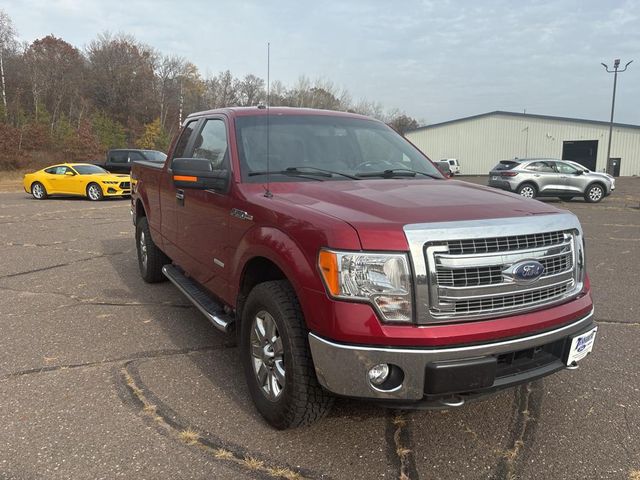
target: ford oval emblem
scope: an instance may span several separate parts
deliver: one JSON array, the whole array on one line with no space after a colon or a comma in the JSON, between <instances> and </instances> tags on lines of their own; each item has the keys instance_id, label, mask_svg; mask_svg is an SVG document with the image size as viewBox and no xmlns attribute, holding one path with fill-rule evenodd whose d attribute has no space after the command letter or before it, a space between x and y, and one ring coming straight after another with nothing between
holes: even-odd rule
<instances>
[{"instance_id":1,"label":"ford oval emblem","mask_svg":"<svg viewBox=\"0 0 640 480\"><path fill-rule=\"evenodd\" d=\"M513 277L516 282L525 283L536 281L544 272L544 266L540 262L533 260L526 260L513 265L512 272Z\"/></svg>"}]
</instances>

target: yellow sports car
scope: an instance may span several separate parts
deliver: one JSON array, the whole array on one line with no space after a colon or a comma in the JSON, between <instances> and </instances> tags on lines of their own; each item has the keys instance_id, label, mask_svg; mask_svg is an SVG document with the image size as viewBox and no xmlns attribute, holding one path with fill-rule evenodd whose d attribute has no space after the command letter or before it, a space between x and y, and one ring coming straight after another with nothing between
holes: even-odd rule
<instances>
[{"instance_id":1,"label":"yellow sports car","mask_svg":"<svg viewBox=\"0 0 640 480\"><path fill-rule=\"evenodd\" d=\"M35 199L42 200L51 195L78 195L85 196L93 201L98 201L108 196L117 196L130 195L130 176L126 174L113 174L96 165L77 163L66 163L48 167L33 173L26 174L23 181L25 191L32 194Z\"/></svg>"}]
</instances>

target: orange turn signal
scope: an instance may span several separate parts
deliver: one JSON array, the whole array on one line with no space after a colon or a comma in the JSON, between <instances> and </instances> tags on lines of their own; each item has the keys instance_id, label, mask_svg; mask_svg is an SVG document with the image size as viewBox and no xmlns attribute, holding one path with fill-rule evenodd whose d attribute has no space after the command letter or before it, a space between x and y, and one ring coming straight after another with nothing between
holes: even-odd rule
<instances>
[{"instance_id":1,"label":"orange turn signal","mask_svg":"<svg viewBox=\"0 0 640 480\"><path fill-rule=\"evenodd\" d=\"M339 275L337 259L337 255L331 251L321 250L319 256L319 266L326 285L332 295L336 296L340 294Z\"/></svg>"},{"instance_id":2,"label":"orange turn signal","mask_svg":"<svg viewBox=\"0 0 640 480\"><path fill-rule=\"evenodd\" d=\"M198 177L194 176L174 175L173 178L174 181L191 182L196 182L198 181Z\"/></svg>"}]
</instances>

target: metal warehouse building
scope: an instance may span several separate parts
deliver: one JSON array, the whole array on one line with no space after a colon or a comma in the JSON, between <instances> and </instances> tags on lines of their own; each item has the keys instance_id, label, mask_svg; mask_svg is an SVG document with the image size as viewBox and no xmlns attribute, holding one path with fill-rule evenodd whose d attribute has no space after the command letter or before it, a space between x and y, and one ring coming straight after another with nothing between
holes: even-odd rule
<instances>
[{"instance_id":1,"label":"metal warehouse building","mask_svg":"<svg viewBox=\"0 0 640 480\"><path fill-rule=\"evenodd\" d=\"M498 111L478 115L426 126L406 133L406 137L434 161L446 158L458 158L462 174L487 174L498 161L516 158L558 158L577 161L591 170L608 172L617 176L640 175L640 125L614 124L610 159L607 163L607 147L609 132L609 122Z\"/></svg>"}]
</instances>

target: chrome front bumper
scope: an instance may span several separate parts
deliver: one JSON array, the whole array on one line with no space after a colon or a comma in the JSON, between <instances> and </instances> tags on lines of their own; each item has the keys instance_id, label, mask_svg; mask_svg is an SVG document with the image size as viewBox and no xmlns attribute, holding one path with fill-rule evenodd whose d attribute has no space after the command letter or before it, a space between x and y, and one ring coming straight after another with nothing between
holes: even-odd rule
<instances>
[{"instance_id":1,"label":"chrome front bumper","mask_svg":"<svg viewBox=\"0 0 640 480\"><path fill-rule=\"evenodd\" d=\"M577 321L556 329L525 337L490 343L462 347L442 348L398 348L370 347L335 343L309 332L309 342L318 380L324 388L338 395L381 400L420 401L425 397L425 387L429 379L427 373L428 367L436 362L475 360L534 348L564 339L582 332L593 323L593 309L589 314ZM386 391L376 388L369 382L368 372L371 367L381 363L392 364L402 369L405 378L398 387ZM508 381L502 381L499 386L504 387L509 386ZM537 376L545 375L542 370ZM560 369L556 368L547 373Z\"/></svg>"}]
</instances>

